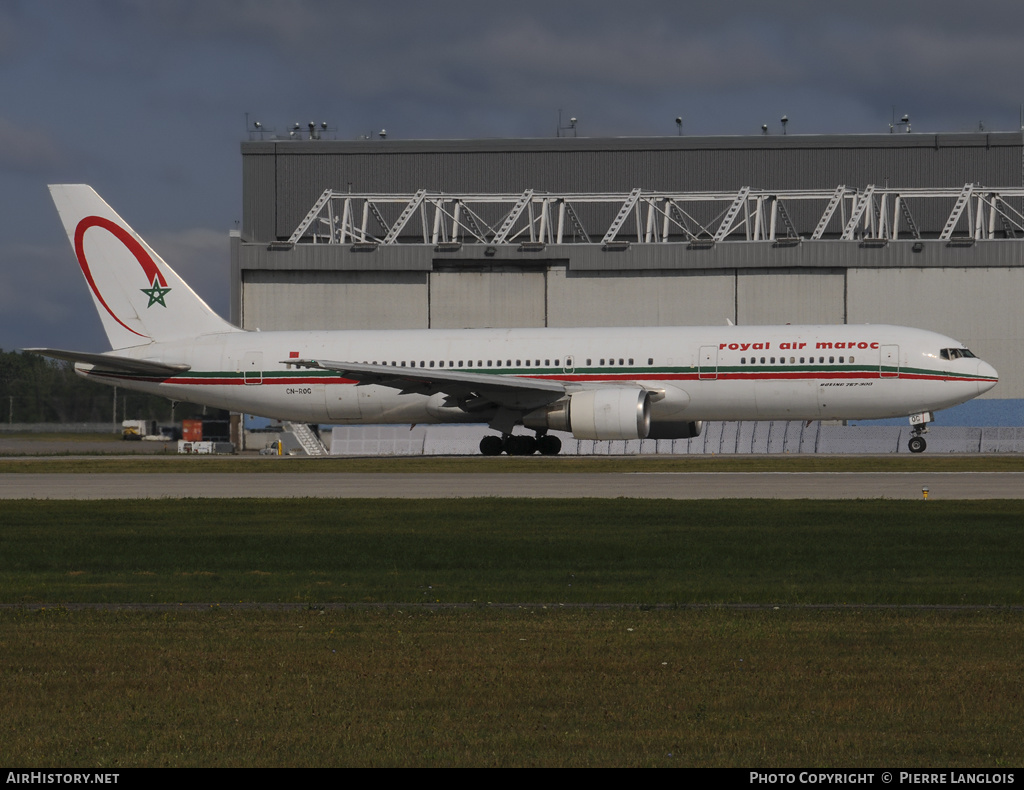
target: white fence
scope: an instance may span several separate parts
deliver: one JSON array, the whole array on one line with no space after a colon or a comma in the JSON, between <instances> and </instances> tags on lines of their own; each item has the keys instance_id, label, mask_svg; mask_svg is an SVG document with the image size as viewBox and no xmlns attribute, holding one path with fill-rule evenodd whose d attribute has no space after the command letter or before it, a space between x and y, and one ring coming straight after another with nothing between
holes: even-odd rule
<instances>
[{"instance_id":1,"label":"white fence","mask_svg":"<svg viewBox=\"0 0 1024 790\"><path fill-rule=\"evenodd\" d=\"M563 455L665 455L863 453L875 454L906 453L911 427L822 425L817 423L779 421L775 422L707 422L701 436L692 439L617 441L578 440L561 433ZM335 427L331 435L331 456L438 455L477 455L480 438L490 432L482 425L459 426L357 426ZM928 453L989 453L1024 452L1024 427L937 427L927 432Z\"/></svg>"}]
</instances>

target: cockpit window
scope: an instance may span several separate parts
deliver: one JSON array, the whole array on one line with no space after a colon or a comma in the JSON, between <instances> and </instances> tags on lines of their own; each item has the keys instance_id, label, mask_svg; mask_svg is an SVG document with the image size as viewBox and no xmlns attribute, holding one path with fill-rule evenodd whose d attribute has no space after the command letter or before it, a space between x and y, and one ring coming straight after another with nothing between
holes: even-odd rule
<instances>
[{"instance_id":1,"label":"cockpit window","mask_svg":"<svg viewBox=\"0 0 1024 790\"><path fill-rule=\"evenodd\" d=\"M963 358L975 358L975 355L969 350L965 348L949 348L940 350L940 358L948 360Z\"/></svg>"}]
</instances>

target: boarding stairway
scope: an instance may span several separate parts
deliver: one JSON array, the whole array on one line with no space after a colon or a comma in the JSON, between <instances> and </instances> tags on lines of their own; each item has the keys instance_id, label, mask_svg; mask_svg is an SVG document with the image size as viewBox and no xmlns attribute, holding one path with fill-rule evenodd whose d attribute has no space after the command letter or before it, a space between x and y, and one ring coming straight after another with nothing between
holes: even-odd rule
<instances>
[{"instance_id":1,"label":"boarding stairway","mask_svg":"<svg viewBox=\"0 0 1024 790\"><path fill-rule=\"evenodd\" d=\"M304 423L292 422L286 422L283 427L287 431L291 432L308 457L324 457L330 454L320 439L310 426Z\"/></svg>"}]
</instances>

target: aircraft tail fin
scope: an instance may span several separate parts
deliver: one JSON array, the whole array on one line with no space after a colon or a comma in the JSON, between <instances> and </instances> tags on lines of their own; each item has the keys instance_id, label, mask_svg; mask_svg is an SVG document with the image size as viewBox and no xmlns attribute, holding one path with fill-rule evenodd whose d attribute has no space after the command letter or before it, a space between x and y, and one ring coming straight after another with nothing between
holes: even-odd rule
<instances>
[{"instance_id":1,"label":"aircraft tail fin","mask_svg":"<svg viewBox=\"0 0 1024 790\"><path fill-rule=\"evenodd\" d=\"M241 331L217 315L89 185L50 185L51 195L59 213L113 350L142 345L155 341L168 341L190 338L205 334Z\"/></svg>"}]
</instances>

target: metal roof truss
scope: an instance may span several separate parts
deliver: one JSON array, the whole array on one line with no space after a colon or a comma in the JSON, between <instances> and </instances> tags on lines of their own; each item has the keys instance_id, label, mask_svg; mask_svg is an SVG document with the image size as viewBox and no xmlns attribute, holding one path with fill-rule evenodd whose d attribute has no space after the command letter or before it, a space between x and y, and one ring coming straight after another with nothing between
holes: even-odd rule
<instances>
[{"instance_id":1,"label":"metal roof truss","mask_svg":"<svg viewBox=\"0 0 1024 790\"><path fill-rule=\"evenodd\" d=\"M627 242L645 244L682 242L780 241L798 239L889 240L922 238L909 206L942 200L952 206L938 239L1024 238L1024 188L990 188L968 183L961 188L893 188L868 185L860 190L842 185L833 190L759 190L746 186L734 192L697 192L671 193L634 189L627 195L616 193L552 194L529 189L517 194L447 194L420 190L413 194L357 194L325 190L288 240L293 243L334 244L369 243L381 245L460 243L490 245L531 244L593 244L601 226L600 244ZM821 204L817 223L801 235L786 206Z\"/></svg>"}]
</instances>

